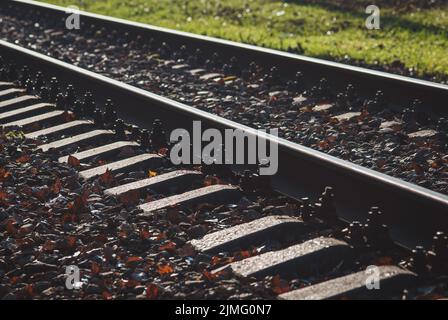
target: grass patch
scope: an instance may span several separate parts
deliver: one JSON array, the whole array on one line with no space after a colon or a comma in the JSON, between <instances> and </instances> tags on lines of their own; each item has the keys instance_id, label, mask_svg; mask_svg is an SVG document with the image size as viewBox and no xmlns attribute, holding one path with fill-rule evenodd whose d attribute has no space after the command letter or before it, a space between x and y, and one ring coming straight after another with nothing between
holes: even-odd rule
<instances>
[{"instance_id":1,"label":"grass patch","mask_svg":"<svg viewBox=\"0 0 448 320\"><path fill-rule=\"evenodd\" d=\"M292 51L311 56L337 60L349 57L356 60L362 60L370 64L385 65L400 61L407 69L412 68L417 76L438 75L445 79L448 73L448 5L425 9L384 7L381 11L381 30L367 30L365 26L365 7L362 1L358 5L352 0L349 8L333 5L329 0L321 2L262 0L131 0L127 1L117 0L46 0L46 2L64 6L75 5L84 10L170 28L278 49Z\"/></svg>"}]
</instances>

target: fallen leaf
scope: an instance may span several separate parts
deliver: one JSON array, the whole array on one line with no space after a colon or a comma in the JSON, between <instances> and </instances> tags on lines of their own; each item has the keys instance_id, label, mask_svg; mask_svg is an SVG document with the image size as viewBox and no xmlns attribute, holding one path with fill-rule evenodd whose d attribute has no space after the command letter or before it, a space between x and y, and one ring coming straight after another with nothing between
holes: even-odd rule
<instances>
[{"instance_id":1,"label":"fallen leaf","mask_svg":"<svg viewBox=\"0 0 448 320\"><path fill-rule=\"evenodd\" d=\"M127 206L132 205L134 205L138 203L140 199L140 192L137 190L130 190L124 193L119 196L119 201L123 204Z\"/></svg>"},{"instance_id":2,"label":"fallen leaf","mask_svg":"<svg viewBox=\"0 0 448 320\"><path fill-rule=\"evenodd\" d=\"M23 155L17 159L16 160L17 163L21 163L22 164L27 163L31 161L31 157L28 155Z\"/></svg>"},{"instance_id":3,"label":"fallen leaf","mask_svg":"<svg viewBox=\"0 0 448 320\"><path fill-rule=\"evenodd\" d=\"M112 295L111 293L107 291L103 291L102 295L104 300L111 300L113 296Z\"/></svg>"},{"instance_id":4,"label":"fallen leaf","mask_svg":"<svg viewBox=\"0 0 448 320\"><path fill-rule=\"evenodd\" d=\"M106 172L101 175L99 179L100 179L101 182L107 186L108 186L113 182L114 178L113 174L112 173L108 168L106 171Z\"/></svg>"},{"instance_id":5,"label":"fallen leaf","mask_svg":"<svg viewBox=\"0 0 448 320\"><path fill-rule=\"evenodd\" d=\"M163 156L166 156L168 153L168 148L162 147L164 148L160 148L158 151L158 155L159 154Z\"/></svg>"},{"instance_id":6,"label":"fallen leaf","mask_svg":"<svg viewBox=\"0 0 448 320\"><path fill-rule=\"evenodd\" d=\"M126 266L129 267L134 267L134 268L145 259L141 258L143 257L136 256L132 256L134 257L129 257L126 262Z\"/></svg>"},{"instance_id":7,"label":"fallen leaf","mask_svg":"<svg viewBox=\"0 0 448 320\"><path fill-rule=\"evenodd\" d=\"M388 256L380 256L375 263L375 265L379 266L388 265L392 265L393 263L393 258Z\"/></svg>"},{"instance_id":8,"label":"fallen leaf","mask_svg":"<svg viewBox=\"0 0 448 320\"><path fill-rule=\"evenodd\" d=\"M271 281L272 290L275 294L279 295L286 292L290 291L290 288L288 282L282 279L281 279L279 275L277 275L273 277Z\"/></svg>"},{"instance_id":9,"label":"fallen leaf","mask_svg":"<svg viewBox=\"0 0 448 320\"><path fill-rule=\"evenodd\" d=\"M248 251L242 251L238 252L234 255L242 259L248 258L251 257L251 253Z\"/></svg>"},{"instance_id":10,"label":"fallen leaf","mask_svg":"<svg viewBox=\"0 0 448 320\"><path fill-rule=\"evenodd\" d=\"M125 230L121 230L118 234L118 237L122 239L126 239L128 235L126 231Z\"/></svg>"},{"instance_id":11,"label":"fallen leaf","mask_svg":"<svg viewBox=\"0 0 448 320\"><path fill-rule=\"evenodd\" d=\"M157 266L157 272L161 275L169 274L173 272L175 270L168 264L162 264Z\"/></svg>"},{"instance_id":12,"label":"fallen leaf","mask_svg":"<svg viewBox=\"0 0 448 320\"><path fill-rule=\"evenodd\" d=\"M330 146L328 142L324 140L323 140L318 143L318 147L321 149L328 149Z\"/></svg>"},{"instance_id":13,"label":"fallen leaf","mask_svg":"<svg viewBox=\"0 0 448 320\"><path fill-rule=\"evenodd\" d=\"M170 252L174 251L176 247L176 243L175 243L171 241L165 244L160 246L159 249L161 251L165 250Z\"/></svg>"},{"instance_id":14,"label":"fallen leaf","mask_svg":"<svg viewBox=\"0 0 448 320\"><path fill-rule=\"evenodd\" d=\"M61 115L61 116L64 122L69 122L75 120L75 116L74 113L66 111Z\"/></svg>"},{"instance_id":15,"label":"fallen leaf","mask_svg":"<svg viewBox=\"0 0 448 320\"><path fill-rule=\"evenodd\" d=\"M73 215L77 215L83 212L87 204L87 201L86 197L78 195L76 195L74 201L70 202L67 206L69 210Z\"/></svg>"},{"instance_id":16,"label":"fallen leaf","mask_svg":"<svg viewBox=\"0 0 448 320\"><path fill-rule=\"evenodd\" d=\"M411 168L417 173L415 174L422 175L424 172L424 170L422 166L415 162L412 162L410 166L411 166Z\"/></svg>"},{"instance_id":17,"label":"fallen leaf","mask_svg":"<svg viewBox=\"0 0 448 320\"><path fill-rule=\"evenodd\" d=\"M2 167L0 167L0 182L2 182L6 180L10 177L11 177L11 173L4 168Z\"/></svg>"},{"instance_id":18,"label":"fallen leaf","mask_svg":"<svg viewBox=\"0 0 448 320\"><path fill-rule=\"evenodd\" d=\"M60 191L62 186L61 179L60 181L59 176L54 183L51 188L51 192L56 195L59 194Z\"/></svg>"},{"instance_id":19,"label":"fallen leaf","mask_svg":"<svg viewBox=\"0 0 448 320\"><path fill-rule=\"evenodd\" d=\"M154 200L154 198L152 194L148 193L145 199L145 202L150 202Z\"/></svg>"},{"instance_id":20,"label":"fallen leaf","mask_svg":"<svg viewBox=\"0 0 448 320\"><path fill-rule=\"evenodd\" d=\"M187 243L182 248L178 250L178 255L184 257L190 256L194 256L195 255L195 251L193 246L191 244Z\"/></svg>"},{"instance_id":21,"label":"fallen leaf","mask_svg":"<svg viewBox=\"0 0 448 320\"><path fill-rule=\"evenodd\" d=\"M10 278L10 282L13 286L14 285L20 281L22 279L18 276L14 276Z\"/></svg>"},{"instance_id":22,"label":"fallen leaf","mask_svg":"<svg viewBox=\"0 0 448 320\"><path fill-rule=\"evenodd\" d=\"M159 233L156 237L156 241L157 240L165 239L166 238L166 234L163 232Z\"/></svg>"},{"instance_id":23,"label":"fallen leaf","mask_svg":"<svg viewBox=\"0 0 448 320\"><path fill-rule=\"evenodd\" d=\"M141 240L149 238L151 235L151 233L149 231L142 229L139 231L139 235L140 239L143 239Z\"/></svg>"},{"instance_id":24,"label":"fallen leaf","mask_svg":"<svg viewBox=\"0 0 448 320\"><path fill-rule=\"evenodd\" d=\"M157 285L152 283L150 283L146 288L146 298L152 300L157 298L158 297L158 293L159 289Z\"/></svg>"},{"instance_id":25,"label":"fallen leaf","mask_svg":"<svg viewBox=\"0 0 448 320\"><path fill-rule=\"evenodd\" d=\"M28 297L33 297L34 295L34 289L33 284L27 284L25 287L25 291L26 295L30 296Z\"/></svg>"},{"instance_id":26,"label":"fallen leaf","mask_svg":"<svg viewBox=\"0 0 448 320\"><path fill-rule=\"evenodd\" d=\"M34 192L34 196L38 199L43 202L46 201L47 198L50 192L50 190L49 188L45 186L38 189Z\"/></svg>"},{"instance_id":27,"label":"fallen leaf","mask_svg":"<svg viewBox=\"0 0 448 320\"><path fill-rule=\"evenodd\" d=\"M67 244L69 248L71 248L75 247L77 239L75 236L68 236L67 239Z\"/></svg>"},{"instance_id":28,"label":"fallen leaf","mask_svg":"<svg viewBox=\"0 0 448 320\"><path fill-rule=\"evenodd\" d=\"M221 182L219 178L214 176L209 176L211 175L207 176L206 176L204 180L204 186L208 186L220 184Z\"/></svg>"},{"instance_id":29,"label":"fallen leaf","mask_svg":"<svg viewBox=\"0 0 448 320\"><path fill-rule=\"evenodd\" d=\"M135 280L129 280L125 283L126 287L131 288L133 288L141 284L139 283L141 282L139 282Z\"/></svg>"},{"instance_id":30,"label":"fallen leaf","mask_svg":"<svg viewBox=\"0 0 448 320\"><path fill-rule=\"evenodd\" d=\"M3 191L0 191L0 204L5 205L7 205L8 195L5 191L1 190Z\"/></svg>"},{"instance_id":31,"label":"fallen leaf","mask_svg":"<svg viewBox=\"0 0 448 320\"><path fill-rule=\"evenodd\" d=\"M215 280L217 278L217 274L214 274L206 270L205 269L202 273L203 276L206 280L211 281Z\"/></svg>"},{"instance_id":32,"label":"fallen leaf","mask_svg":"<svg viewBox=\"0 0 448 320\"><path fill-rule=\"evenodd\" d=\"M108 242L108 239L106 235L103 234L99 234L94 237L95 241L102 243L104 243Z\"/></svg>"},{"instance_id":33,"label":"fallen leaf","mask_svg":"<svg viewBox=\"0 0 448 320\"><path fill-rule=\"evenodd\" d=\"M99 273L100 271L100 265L99 267L98 263L94 262L92 262L91 271L92 275L93 273L94 275Z\"/></svg>"},{"instance_id":34,"label":"fallen leaf","mask_svg":"<svg viewBox=\"0 0 448 320\"><path fill-rule=\"evenodd\" d=\"M80 160L79 160L75 157L71 155L69 155L68 158L67 162L69 166L74 167L78 167L80 164Z\"/></svg>"},{"instance_id":35,"label":"fallen leaf","mask_svg":"<svg viewBox=\"0 0 448 320\"><path fill-rule=\"evenodd\" d=\"M14 227L14 222L10 220L10 221L7 222L6 226L6 230L8 233L8 234L12 235L16 235L18 232L15 226Z\"/></svg>"},{"instance_id":36,"label":"fallen leaf","mask_svg":"<svg viewBox=\"0 0 448 320\"><path fill-rule=\"evenodd\" d=\"M76 220L76 215L74 214L65 213L62 217L62 223L74 223Z\"/></svg>"},{"instance_id":37,"label":"fallen leaf","mask_svg":"<svg viewBox=\"0 0 448 320\"><path fill-rule=\"evenodd\" d=\"M148 177L153 177L157 176L157 172L149 170L148 175Z\"/></svg>"},{"instance_id":38,"label":"fallen leaf","mask_svg":"<svg viewBox=\"0 0 448 320\"><path fill-rule=\"evenodd\" d=\"M210 263L211 263L212 266L214 266L220 263L221 259L217 256L213 256Z\"/></svg>"},{"instance_id":39,"label":"fallen leaf","mask_svg":"<svg viewBox=\"0 0 448 320\"><path fill-rule=\"evenodd\" d=\"M44 251L50 252L53 251L55 248L55 244L56 244L55 242L51 240L48 240L43 244L42 249Z\"/></svg>"}]
</instances>

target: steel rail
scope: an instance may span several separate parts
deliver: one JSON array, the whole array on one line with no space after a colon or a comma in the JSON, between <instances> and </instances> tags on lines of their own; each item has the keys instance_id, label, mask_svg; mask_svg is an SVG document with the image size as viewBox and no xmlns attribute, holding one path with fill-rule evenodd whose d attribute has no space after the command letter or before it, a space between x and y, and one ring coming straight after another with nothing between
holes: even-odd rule
<instances>
[{"instance_id":1,"label":"steel rail","mask_svg":"<svg viewBox=\"0 0 448 320\"><path fill-rule=\"evenodd\" d=\"M407 247L429 243L434 232L438 230L446 230L448 226L448 196L403 181L365 168L268 134L268 139L275 140L279 147L279 171L271 179L272 186L281 193L299 199L306 196L316 199L325 186L333 186L336 194L335 203L340 217L346 221L361 220L365 217L370 206L380 206L390 227L392 238L398 243ZM62 84L73 83L80 92L89 91L104 93L105 97L113 99L116 103L119 116L132 123L148 128L153 119L160 118L166 123L166 130L181 128L192 130L192 120L202 120L204 128L211 127L221 130L228 128L245 130L256 135L251 128L192 107L83 69L4 41L0 41L0 51L2 56L11 62L29 65L31 72L43 71L52 76L56 76Z\"/></svg>"},{"instance_id":2,"label":"steel rail","mask_svg":"<svg viewBox=\"0 0 448 320\"><path fill-rule=\"evenodd\" d=\"M150 36L160 39L165 42L180 46L184 44L194 47L199 47L210 52L216 51L229 56L236 56L244 62L255 60L262 65L269 65L276 64L285 77L290 75L297 70L301 70L310 81L315 81L325 76L334 89L340 89L349 82L354 84L359 92L370 96L377 90L382 90L389 102L405 107L412 100L417 98L423 101L429 110L442 114L447 114L446 102L448 98L448 86L432 82L344 64L280 51L201 35L194 34L126 20L83 11L79 11L82 23L88 22L100 26L122 30L136 32L146 37ZM29 10L45 12L56 15L62 20L69 15L67 8L30 0L11 0L10 5L18 6L24 10Z\"/></svg>"}]
</instances>

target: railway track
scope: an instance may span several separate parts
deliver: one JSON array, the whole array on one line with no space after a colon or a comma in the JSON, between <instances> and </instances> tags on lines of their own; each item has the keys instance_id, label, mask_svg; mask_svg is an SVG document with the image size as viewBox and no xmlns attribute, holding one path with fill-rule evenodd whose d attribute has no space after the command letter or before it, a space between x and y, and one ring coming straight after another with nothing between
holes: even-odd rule
<instances>
[{"instance_id":1,"label":"railway track","mask_svg":"<svg viewBox=\"0 0 448 320\"><path fill-rule=\"evenodd\" d=\"M253 166L174 166L169 159L166 133L176 127L191 130L192 120L201 120L204 126L221 130L228 128L250 130L245 126L14 45L0 41L0 53L2 58L0 120L5 136L23 136L17 146L6 148L9 155L17 153L16 163L25 163L35 156L42 157L64 172L50 189L35 181L29 196L52 208L53 215L63 211L64 230L59 231L64 237L90 243L83 250L75 240L59 248L51 236L46 239L39 220L46 215L19 219L20 203L2 221L3 243L9 239L19 240L31 233L37 246L44 252L39 259L2 261L3 271L11 283L0 288L10 297L40 297L167 298L226 298L239 299L262 298L297 299L388 298L446 297L447 238L445 234L448 203L445 196L358 166L273 136L268 136L279 144L279 170L275 176L268 178L256 175ZM68 263L80 266L85 276L83 290L39 290L26 284L38 280L48 272L56 278L43 283L60 285L65 281L56 276ZM77 227L83 229L85 219L96 220L99 229L79 233ZM372 274L380 280L380 290L369 290L365 280ZM66 208L52 207L62 195L73 201ZM14 187L15 182L4 172L3 188ZM366 267L377 266L373 273L366 273ZM107 226L101 226L101 220L107 220ZM4 256L10 248L6 247L2 251ZM413 247L421 242L425 247Z\"/></svg>"},{"instance_id":2,"label":"railway track","mask_svg":"<svg viewBox=\"0 0 448 320\"><path fill-rule=\"evenodd\" d=\"M3 24L2 37L10 41L112 78L254 128L278 128L280 136L288 140L397 178L443 194L448 194L447 124L445 104L448 94L447 86L306 57L150 26L82 12L80 30L67 32L65 25L67 14L64 8L28 1L12 1L1 10Z\"/></svg>"},{"instance_id":3,"label":"railway track","mask_svg":"<svg viewBox=\"0 0 448 320\"><path fill-rule=\"evenodd\" d=\"M292 299L438 297L446 296L447 219L448 197L442 193L446 178L445 127L441 117L448 90L445 86L208 38L82 13L80 34L70 34L74 42L85 43L95 35L99 45L77 47L57 35L66 15L60 8L27 1L14 1L0 11L6 25L2 37L85 68L80 68L0 40L1 67L0 122L6 133L24 132L25 145L58 166L75 168L74 178L80 185L95 188L84 195L78 187L72 190L73 205L81 200L82 210L96 217L112 210L115 216L126 216L124 225L107 230L108 240L93 248L107 257L106 248L116 245L128 246L132 225L143 225L144 233L140 228L140 248L130 247L131 260L94 260L85 251L66 259L71 262L80 262L82 271L97 279L99 266L108 272L124 269L123 281L134 281L132 287L86 281L85 293L117 298L141 297L180 298L269 298ZM243 119L225 112L234 104L245 106L227 96L246 96L251 89L261 111L275 113L290 103L308 117L301 120L335 128L352 123L364 125L374 122L385 132L370 130L381 139L402 139L392 147L398 149L397 158L409 156L400 146L411 143L428 151L415 171L429 170L422 176L430 182L421 186L407 182L407 174L398 174L398 179L358 165L351 157L333 157L332 153L300 138L294 140L286 128L280 137L268 136L279 146L279 171L269 179L255 174L257 166L172 166L166 144L167 133L176 128L184 128L191 132L193 121L200 120L204 128L249 130L255 120L259 127L281 127L277 120ZM381 290L368 290L366 286L366 268L371 265L381 266L377 270L383 286ZM188 42L188 52L201 48L203 57L219 50L216 61L190 61L181 46ZM139 54L117 58L127 52L137 52L143 48L152 53L146 63L138 64ZM8 235L12 226L20 230L27 222L4 220L2 226ZM37 267L62 270L65 257ZM20 263L12 266L5 262L8 278L20 275ZM39 24L33 41L23 36L37 18ZM100 210L86 199L106 199L108 207ZM348 141L361 132L345 127ZM127 68L137 64L150 81L145 82L136 69ZM422 101L425 108L415 103L405 112L403 108L417 98ZM112 43L128 44L125 50L107 47ZM81 297L72 292L61 290L60 297ZM145 238L151 228L157 228L159 235ZM9 295L22 293L21 287L8 289ZM145 46L142 39L153 37L153 46ZM71 49L63 52L57 50L63 41ZM240 67L253 60L252 72ZM223 101L223 111L216 112L216 101ZM64 248L60 252L74 254L80 250ZM105 36L104 29L110 27L118 30ZM356 98L352 97L353 89L348 82L356 84ZM148 259L153 261L149 269L142 264ZM51 192L41 202L51 202ZM114 69L117 62L124 64L122 69ZM72 237L76 232L64 232L64 236ZM295 77L297 69L306 76ZM185 87L183 83L194 83L194 87ZM26 268L37 268L33 261ZM32 282L33 273L24 278ZM87 58L80 54L84 48Z\"/></svg>"}]
</instances>

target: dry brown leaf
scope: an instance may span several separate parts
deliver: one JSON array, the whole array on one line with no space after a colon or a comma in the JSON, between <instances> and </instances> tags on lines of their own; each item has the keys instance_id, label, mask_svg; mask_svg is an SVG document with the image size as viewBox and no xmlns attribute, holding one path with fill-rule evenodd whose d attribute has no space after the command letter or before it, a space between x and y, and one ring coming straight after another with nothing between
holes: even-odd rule
<instances>
[{"instance_id":1,"label":"dry brown leaf","mask_svg":"<svg viewBox=\"0 0 448 320\"><path fill-rule=\"evenodd\" d=\"M62 186L61 179L60 181L59 176L54 183L51 188L51 192L56 195L59 194L60 191Z\"/></svg>"},{"instance_id":2,"label":"dry brown leaf","mask_svg":"<svg viewBox=\"0 0 448 320\"><path fill-rule=\"evenodd\" d=\"M4 168L2 167L0 167L0 182L2 182L6 180L10 177L11 177L11 173Z\"/></svg>"},{"instance_id":3,"label":"dry brown leaf","mask_svg":"<svg viewBox=\"0 0 448 320\"><path fill-rule=\"evenodd\" d=\"M80 160L79 160L75 157L71 155L69 155L68 158L67 162L69 166L74 167L78 167L80 164Z\"/></svg>"},{"instance_id":4,"label":"dry brown leaf","mask_svg":"<svg viewBox=\"0 0 448 320\"><path fill-rule=\"evenodd\" d=\"M107 291L103 291L102 295L104 300L111 300L113 296L110 292Z\"/></svg>"},{"instance_id":5,"label":"dry brown leaf","mask_svg":"<svg viewBox=\"0 0 448 320\"><path fill-rule=\"evenodd\" d=\"M107 186L108 186L113 182L114 178L113 174L112 173L108 168L105 173L103 173L100 177L100 181Z\"/></svg>"},{"instance_id":6,"label":"dry brown leaf","mask_svg":"<svg viewBox=\"0 0 448 320\"><path fill-rule=\"evenodd\" d=\"M161 275L169 274L173 272L174 270L171 265L167 264L162 264L157 266L157 272Z\"/></svg>"},{"instance_id":7,"label":"dry brown leaf","mask_svg":"<svg viewBox=\"0 0 448 320\"><path fill-rule=\"evenodd\" d=\"M178 250L178 255L182 256L183 257L190 256L194 256L195 255L195 251L193 246L191 244L187 243L182 248Z\"/></svg>"},{"instance_id":8,"label":"dry brown leaf","mask_svg":"<svg viewBox=\"0 0 448 320\"><path fill-rule=\"evenodd\" d=\"M275 294L279 295L286 292L290 291L290 288L288 282L282 279L281 279L279 275L277 275L272 278L271 283L272 289Z\"/></svg>"},{"instance_id":9,"label":"dry brown leaf","mask_svg":"<svg viewBox=\"0 0 448 320\"><path fill-rule=\"evenodd\" d=\"M388 265L392 265L393 263L393 258L389 256L381 256L376 260L375 265L379 266Z\"/></svg>"},{"instance_id":10,"label":"dry brown leaf","mask_svg":"<svg viewBox=\"0 0 448 320\"><path fill-rule=\"evenodd\" d=\"M175 250L176 248L176 243L175 243L171 241L165 244L160 246L159 249L161 251L165 250L167 251L171 251L171 252Z\"/></svg>"},{"instance_id":11,"label":"dry brown leaf","mask_svg":"<svg viewBox=\"0 0 448 320\"><path fill-rule=\"evenodd\" d=\"M216 279L218 274L215 274L210 272L206 270L205 269L202 273L203 276L206 280L211 281L215 280Z\"/></svg>"},{"instance_id":12,"label":"dry brown leaf","mask_svg":"<svg viewBox=\"0 0 448 320\"><path fill-rule=\"evenodd\" d=\"M204 180L204 186L208 186L220 184L221 182L219 178L214 176L206 176Z\"/></svg>"},{"instance_id":13,"label":"dry brown leaf","mask_svg":"<svg viewBox=\"0 0 448 320\"><path fill-rule=\"evenodd\" d=\"M32 297L34 296L34 289L33 284L27 284L24 289L25 293L27 296Z\"/></svg>"},{"instance_id":14,"label":"dry brown leaf","mask_svg":"<svg viewBox=\"0 0 448 320\"><path fill-rule=\"evenodd\" d=\"M3 205L8 205L8 201L7 203L8 198L9 198L7 193L5 191L1 190L0 193L0 204Z\"/></svg>"},{"instance_id":15,"label":"dry brown leaf","mask_svg":"<svg viewBox=\"0 0 448 320\"><path fill-rule=\"evenodd\" d=\"M9 220L6 225L6 230L8 233L8 234L12 235L16 235L18 231L17 230L15 226L14 225L14 221Z\"/></svg>"},{"instance_id":16,"label":"dry brown leaf","mask_svg":"<svg viewBox=\"0 0 448 320\"><path fill-rule=\"evenodd\" d=\"M119 196L119 201L123 204L127 206L132 205L134 205L138 203L140 198L140 192L137 190L130 190L124 193Z\"/></svg>"},{"instance_id":17,"label":"dry brown leaf","mask_svg":"<svg viewBox=\"0 0 448 320\"><path fill-rule=\"evenodd\" d=\"M48 240L43 244L42 249L44 251L50 252L54 250L56 246L56 243L55 242L51 240Z\"/></svg>"},{"instance_id":18,"label":"dry brown leaf","mask_svg":"<svg viewBox=\"0 0 448 320\"><path fill-rule=\"evenodd\" d=\"M74 113L65 111L61 116L64 122L69 122L75 120L75 116Z\"/></svg>"},{"instance_id":19,"label":"dry brown leaf","mask_svg":"<svg viewBox=\"0 0 448 320\"><path fill-rule=\"evenodd\" d=\"M157 172L149 170L148 175L148 177L153 177L157 176Z\"/></svg>"},{"instance_id":20,"label":"dry brown leaf","mask_svg":"<svg viewBox=\"0 0 448 320\"><path fill-rule=\"evenodd\" d=\"M151 233L149 231L142 229L139 231L139 235L140 239L143 239L141 240L149 238L151 235Z\"/></svg>"},{"instance_id":21,"label":"dry brown leaf","mask_svg":"<svg viewBox=\"0 0 448 320\"><path fill-rule=\"evenodd\" d=\"M31 161L31 157L28 155L23 155L17 159L16 160L17 163L27 163Z\"/></svg>"},{"instance_id":22,"label":"dry brown leaf","mask_svg":"<svg viewBox=\"0 0 448 320\"><path fill-rule=\"evenodd\" d=\"M152 300L157 298L158 297L158 293L159 289L157 285L152 283L150 283L146 288L146 298Z\"/></svg>"},{"instance_id":23,"label":"dry brown leaf","mask_svg":"<svg viewBox=\"0 0 448 320\"><path fill-rule=\"evenodd\" d=\"M127 267L135 267L144 260L142 257L136 256L132 256L127 259L126 264Z\"/></svg>"},{"instance_id":24,"label":"dry brown leaf","mask_svg":"<svg viewBox=\"0 0 448 320\"><path fill-rule=\"evenodd\" d=\"M166 156L168 153L168 149L163 147L164 148L160 148L158 151L158 155L159 154L163 156Z\"/></svg>"},{"instance_id":25,"label":"dry brown leaf","mask_svg":"<svg viewBox=\"0 0 448 320\"><path fill-rule=\"evenodd\" d=\"M39 188L35 193L34 191L34 196L41 201L46 201L47 198L49 194L50 190L48 187L41 187L43 188Z\"/></svg>"},{"instance_id":26,"label":"dry brown leaf","mask_svg":"<svg viewBox=\"0 0 448 320\"><path fill-rule=\"evenodd\" d=\"M77 239L75 236L68 236L67 239L67 244L69 248L71 248L75 247Z\"/></svg>"},{"instance_id":27,"label":"dry brown leaf","mask_svg":"<svg viewBox=\"0 0 448 320\"><path fill-rule=\"evenodd\" d=\"M91 271L92 274L98 274L100 271L100 265L99 267L98 263L94 262L92 262Z\"/></svg>"},{"instance_id":28,"label":"dry brown leaf","mask_svg":"<svg viewBox=\"0 0 448 320\"><path fill-rule=\"evenodd\" d=\"M82 213L85 208L87 204L87 199L88 195L86 192L82 194L84 195L76 195L74 201L69 203L68 206L69 211L74 215L78 215L78 214Z\"/></svg>"}]
</instances>

